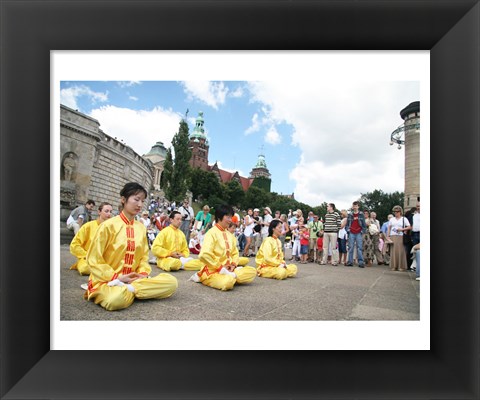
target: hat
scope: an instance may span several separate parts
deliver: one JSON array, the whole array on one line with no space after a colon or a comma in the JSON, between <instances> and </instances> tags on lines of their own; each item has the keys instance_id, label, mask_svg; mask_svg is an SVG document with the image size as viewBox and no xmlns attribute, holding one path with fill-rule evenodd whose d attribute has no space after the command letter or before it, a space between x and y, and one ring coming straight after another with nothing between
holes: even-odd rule
<instances>
[{"instance_id":1,"label":"hat","mask_svg":"<svg viewBox=\"0 0 480 400\"><path fill-rule=\"evenodd\" d=\"M270 215L272 213L270 208L269 207L265 207L264 210L267 210L269 213Z\"/></svg>"},{"instance_id":2,"label":"hat","mask_svg":"<svg viewBox=\"0 0 480 400\"><path fill-rule=\"evenodd\" d=\"M253 211L255 212L259 212L260 210L257 208L256 207Z\"/></svg>"}]
</instances>

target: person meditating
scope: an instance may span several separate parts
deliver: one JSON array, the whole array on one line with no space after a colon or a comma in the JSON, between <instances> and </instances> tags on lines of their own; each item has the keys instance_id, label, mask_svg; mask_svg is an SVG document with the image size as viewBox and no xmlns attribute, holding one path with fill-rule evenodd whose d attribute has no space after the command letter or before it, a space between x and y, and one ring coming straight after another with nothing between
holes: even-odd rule
<instances>
[{"instance_id":1,"label":"person meditating","mask_svg":"<svg viewBox=\"0 0 480 400\"><path fill-rule=\"evenodd\" d=\"M84 296L87 300L92 301L109 311L119 310L129 307L133 302L135 298L140 299L167 298L174 294L178 286L177 279L171 275L163 273L148 279L151 269L148 260L149 251L146 234L146 227L140 222L135 220L135 216L142 210L147 194L146 190L136 182L126 183L121 192L121 214L102 223L98 228L96 236L87 253L86 259L91 271L88 284L88 288Z\"/></svg>"},{"instance_id":2,"label":"person meditating","mask_svg":"<svg viewBox=\"0 0 480 400\"><path fill-rule=\"evenodd\" d=\"M70 253L78 259L70 268L70 270L78 270L80 275L90 275L90 269L86 260L86 256L89 248L100 224L112 217L112 212L113 208L111 204L103 201L98 208L98 218L95 220L82 225L70 244Z\"/></svg>"},{"instance_id":3,"label":"person meditating","mask_svg":"<svg viewBox=\"0 0 480 400\"><path fill-rule=\"evenodd\" d=\"M264 241L260 247L255 258L258 276L266 278L271 278L280 280L295 276L297 273L297 266L294 264L286 264L282 248L282 244L279 238L282 233L282 222L279 220L273 220L269 226L268 236Z\"/></svg>"},{"instance_id":4,"label":"person meditating","mask_svg":"<svg viewBox=\"0 0 480 400\"><path fill-rule=\"evenodd\" d=\"M238 267L239 253L233 236L228 230L234 212L231 206L225 205L221 205L215 209L215 218L216 224L206 233L199 257L203 267L200 271L194 274L190 279L195 282L200 282L204 285L224 291L233 289L236 283L242 284L252 282L256 276L256 269L250 266Z\"/></svg>"},{"instance_id":5,"label":"person meditating","mask_svg":"<svg viewBox=\"0 0 480 400\"><path fill-rule=\"evenodd\" d=\"M180 269L195 271L199 270L203 265L202 263L189 257L189 250L185 235L180 228L182 221L182 216L180 212L176 211L172 211L169 216L170 220L170 224L167 228L162 229L155 239L152 245L152 254L157 257L156 263L158 267L166 271L176 271Z\"/></svg>"}]
</instances>

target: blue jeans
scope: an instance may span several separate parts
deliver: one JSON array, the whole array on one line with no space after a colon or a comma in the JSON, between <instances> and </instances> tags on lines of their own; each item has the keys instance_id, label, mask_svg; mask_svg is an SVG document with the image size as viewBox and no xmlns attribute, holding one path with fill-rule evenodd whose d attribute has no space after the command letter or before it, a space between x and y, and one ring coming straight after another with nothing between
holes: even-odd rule
<instances>
[{"instance_id":1,"label":"blue jeans","mask_svg":"<svg viewBox=\"0 0 480 400\"><path fill-rule=\"evenodd\" d=\"M349 232L348 237L349 246L348 255L348 263L353 263L354 242L355 244L356 242L357 249L357 253L358 261L359 265L364 265L364 261L362 252L363 246L363 244L362 233L354 234Z\"/></svg>"}]
</instances>

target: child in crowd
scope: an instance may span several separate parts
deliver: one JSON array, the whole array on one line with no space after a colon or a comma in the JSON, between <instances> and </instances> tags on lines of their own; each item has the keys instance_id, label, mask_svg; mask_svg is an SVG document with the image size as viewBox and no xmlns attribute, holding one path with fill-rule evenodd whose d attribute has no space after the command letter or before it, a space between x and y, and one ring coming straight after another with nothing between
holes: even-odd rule
<instances>
[{"instance_id":1,"label":"child in crowd","mask_svg":"<svg viewBox=\"0 0 480 400\"><path fill-rule=\"evenodd\" d=\"M201 247L200 243L198 239L198 231L196 231L195 229L191 231L189 245L189 250L191 254L196 254L198 255L200 253Z\"/></svg>"},{"instance_id":2,"label":"child in crowd","mask_svg":"<svg viewBox=\"0 0 480 400\"><path fill-rule=\"evenodd\" d=\"M305 225L300 228L300 244L301 248L300 249L301 259L300 263L305 264L307 263L308 254L309 246L309 239L310 237L308 228Z\"/></svg>"}]
</instances>

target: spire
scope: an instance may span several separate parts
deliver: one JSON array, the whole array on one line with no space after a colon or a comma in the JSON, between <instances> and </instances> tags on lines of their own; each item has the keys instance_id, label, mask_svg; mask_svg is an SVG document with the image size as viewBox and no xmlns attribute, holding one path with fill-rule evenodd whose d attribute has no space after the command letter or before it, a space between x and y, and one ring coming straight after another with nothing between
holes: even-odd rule
<instances>
[{"instance_id":1,"label":"spire","mask_svg":"<svg viewBox=\"0 0 480 400\"><path fill-rule=\"evenodd\" d=\"M203 112L200 111L196 120L195 126L191 135L189 136L192 138L204 139L206 140L205 130L204 129L204 125Z\"/></svg>"}]
</instances>

